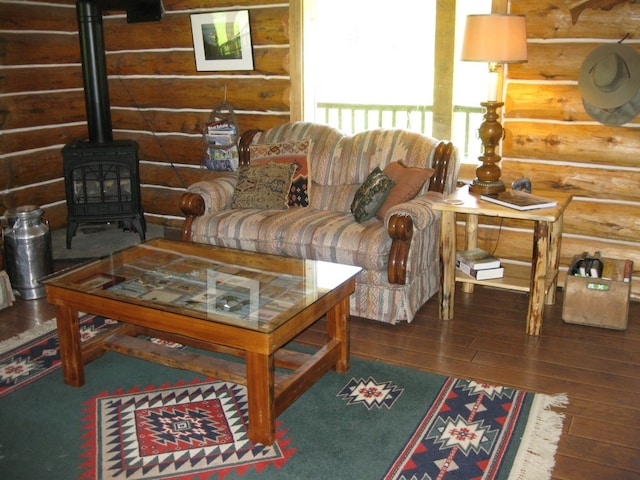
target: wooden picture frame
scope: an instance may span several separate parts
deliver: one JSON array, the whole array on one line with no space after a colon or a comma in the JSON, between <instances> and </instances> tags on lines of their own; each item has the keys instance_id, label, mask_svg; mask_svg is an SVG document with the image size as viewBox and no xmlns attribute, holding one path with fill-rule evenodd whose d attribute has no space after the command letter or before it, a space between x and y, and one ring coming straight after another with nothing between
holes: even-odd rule
<instances>
[{"instance_id":1,"label":"wooden picture frame","mask_svg":"<svg viewBox=\"0 0 640 480\"><path fill-rule=\"evenodd\" d=\"M237 11L214 12L190 15L191 21L196 67L197 71L215 71L254 70L250 27L248 10L239 10Z\"/></svg>"}]
</instances>

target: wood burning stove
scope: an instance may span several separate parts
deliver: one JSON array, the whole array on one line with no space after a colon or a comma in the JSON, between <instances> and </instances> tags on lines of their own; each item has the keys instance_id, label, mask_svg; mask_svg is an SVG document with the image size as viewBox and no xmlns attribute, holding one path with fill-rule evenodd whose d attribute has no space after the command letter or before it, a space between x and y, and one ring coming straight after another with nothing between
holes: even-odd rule
<instances>
[{"instance_id":1,"label":"wood burning stove","mask_svg":"<svg viewBox=\"0 0 640 480\"><path fill-rule=\"evenodd\" d=\"M129 223L128 227L139 233L142 242L144 241L146 228L141 202L139 175L138 144L128 139L106 143L94 143L83 141L76 141L64 147L62 152L68 213L66 246L71 249L71 242L79 224L116 221Z\"/></svg>"},{"instance_id":2,"label":"wood burning stove","mask_svg":"<svg viewBox=\"0 0 640 480\"><path fill-rule=\"evenodd\" d=\"M82 62L82 67L89 140L77 140L65 146L62 150L66 199L68 212L66 244L71 249L71 242L80 223L126 222L128 228L134 229L144 242L146 227L141 201L138 152L138 143L132 140L113 140L102 22L102 9L126 9L129 22L159 20L162 13L161 0L77 0L76 6Z\"/></svg>"}]
</instances>

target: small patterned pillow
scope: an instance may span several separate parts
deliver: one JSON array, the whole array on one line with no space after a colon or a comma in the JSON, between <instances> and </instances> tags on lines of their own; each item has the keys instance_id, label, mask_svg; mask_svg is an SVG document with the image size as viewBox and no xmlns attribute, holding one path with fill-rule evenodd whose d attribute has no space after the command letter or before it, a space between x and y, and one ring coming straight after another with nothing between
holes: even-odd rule
<instances>
[{"instance_id":1,"label":"small patterned pillow","mask_svg":"<svg viewBox=\"0 0 640 480\"><path fill-rule=\"evenodd\" d=\"M310 175L310 165L309 158L313 142L309 139L303 139L303 140L273 144L260 144L250 145L250 159L251 165L263 165L269 163L284 163L288 164L293 163L299 166L293 178L288 203L290 207L305 207L309 206L310 191L311 184Z\"/></svg>"},{"instance_id":2,"label":"small patterned pillow","mask_svg":"<svg viewBox=\"0 0 640 480\"><path fill-rule=\"evenodd\" d=\"M293 176L297 168L296 164L272 164L239 167L237 183L232 200L231 208L238 209L287 209L289 193Z\"/></svg>"},{"instance_id":3,"label":"small patterned pillow","mask_svg":"<svg viewBox=\"0 0 640 480\"><path fill-rule=\"evenodd\" d=\"M392 189L385 201L377 212L376 217L384 221L387 211L394 206L412 199L421 191L425 184L434 174L436 170L428 168L407 167L401 162L392 162L382 171L386 174L397 184Z\"/></svg>"},{"instance_id":4,"label":"small patterned pillow","mask_svg":"<svg viewBox=\"0 0 640 480\"><path fill-rule=\"evenodd\" d=\"M369 175L362 185L358 188L351 205L351 211L358 223L363 222L373 217L384 202L389 194L395 183L389 176L382 172L377 166Z\"/></svg>"}]
</instances>

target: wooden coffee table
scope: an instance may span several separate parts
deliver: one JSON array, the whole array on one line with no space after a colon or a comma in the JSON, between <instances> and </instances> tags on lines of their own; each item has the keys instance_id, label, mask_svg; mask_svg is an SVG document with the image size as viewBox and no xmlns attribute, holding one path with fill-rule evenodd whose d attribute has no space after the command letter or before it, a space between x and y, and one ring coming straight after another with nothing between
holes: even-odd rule
<instances>
[{"instance_id":1,"label":"wooden coffee table","mask_svg":"<svg viewBox=\"0 0 640 480\"><path fill-rule=\"evenodd\" d=\"M246 385L248 394L249 437L252 441L269 445L274 442L276 417L280 414L331 368L343 373L349 369L349 297L355 290L355 276L361 269L356 267L255 253L186 242L155 239L48 277L44 280L49 303L55 304L64 382L77 387L84 385L84 365L111 350L178 368L190 370L218 379ZM327 319L327 343L312 355L284 349L285 345L324 315ZM81 344L78 312L90 313L118 320L118 325L107 332ZM140 334L178 342L202 351L172 349L140 339ZM206 350L243 358L245 363L212 356Z\"/></svg>"}]
</instances>

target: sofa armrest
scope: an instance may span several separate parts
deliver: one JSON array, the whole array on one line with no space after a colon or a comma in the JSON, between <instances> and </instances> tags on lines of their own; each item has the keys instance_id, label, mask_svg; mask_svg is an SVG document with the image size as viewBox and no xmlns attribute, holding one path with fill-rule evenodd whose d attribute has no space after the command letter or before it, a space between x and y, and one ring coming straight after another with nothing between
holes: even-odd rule
<instances>
[{"instance_id":1,"label":"sofa armrest","mask_svg":"<svg viewBox=\"0 0 640 480\"><path fill-rule=\"evenodd\" d=\"M442 200L444 197L441 193L429 191L409 201L401 203L390 208L387 212L384 221L388 227L391 217L394 215L408 216L412 218L414 227L417 230L422 231L430 227L439 220L439 215L432 209L432 205L437 202Z\"/></svg>"},{"instance_id":2,"label":"sofa armrest","mask_svg":"<svg viewBox=\"0 0 640 480\"><path fill-rule=\"evenodd\" d=\"M184 221L181 233L181 239L184 241L191 241L191 231L193 222L195 218L204 214L205 208L204 200L202 196L194 193L187 192L182 195L180 202L180 208L185 216L185 221Z\"/></svg>"},{"instance_id":3,"label":"sofa armrest","mask_svg":"<svg viewBox=\"0 0 640 480\"><path fill-rule=\"evenodd\" d=\"M211 213L230 208L232 201L233 195L237 181L236 175L225 175L212 180L197 182L190 186L187 190L190 193L194 193L199 195L203 198L205 206L205 213Z\"/></svg>"},{"instance_id":4,"label":"sofa armrest","mask_svg":"<svg viewBox=\"0 0 640 480\"><path fill-rule=\"evenodd\" d=\"M180 201L180 208L185 216L185 220L182 230L182 239L188 242L191 238L191 226L196 217L209 213L226 209L230 207L237 180L235 176L228 175L207 181L198 182L189 187L186 193L183 194Z\"/></svg>"},{"instance_id":5,"label":"sofa armrest","mask_svg":"<svg viewBox=\"0 0 640 480\"><path fill-rule=\"evenodd\" d=\"M402 285L406 284L406 276L409 253L414 231L423 231L436 223L439 217L431 207L433 203L441 199L443 195L437 192L426 192L426 193L409 201L397 205L389 209L385 217L385 222L389 236L392 240L387 270L389 283Z\"/></svg>"}]
</instances>

